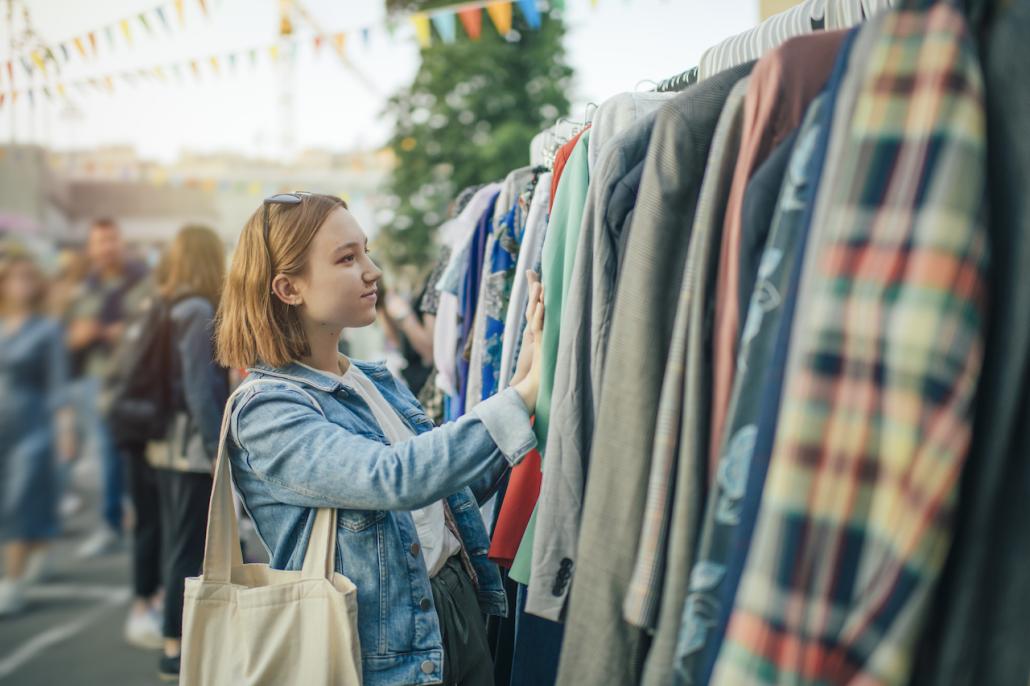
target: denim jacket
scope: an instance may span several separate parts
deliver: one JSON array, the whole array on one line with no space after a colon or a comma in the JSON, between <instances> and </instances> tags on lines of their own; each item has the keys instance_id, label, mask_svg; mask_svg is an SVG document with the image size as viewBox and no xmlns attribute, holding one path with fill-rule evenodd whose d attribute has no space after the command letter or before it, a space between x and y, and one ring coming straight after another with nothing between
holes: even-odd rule
<instances>
[{"instance_id":1,"label":"denim jacket","mask_svg":"<svg viewBox=\"0 0 1030 686\"><path fill-rule=\"evenodd\" d=\"M269 554L272 568L300 570L318 507L337 507L338 528L336 570L350 578L358 588L358 624L365 686L440 683L443 676L443 644L429 579L410 512L445 498L477 578L479 603L485 614L506 615L506 598L497 567L487 559L489 539L477 505L492 494L506 470L536 446L525 405L513 388L490 399L457 421L435 428L411 393L380 364L354 361L413 429L414 438L389 446L368 405L334 377L294 364L279 369L260 365L249 370L252 379L263 380L238 393L231 407L229 454L234 483Z\"/></svg>"}]
</instances>

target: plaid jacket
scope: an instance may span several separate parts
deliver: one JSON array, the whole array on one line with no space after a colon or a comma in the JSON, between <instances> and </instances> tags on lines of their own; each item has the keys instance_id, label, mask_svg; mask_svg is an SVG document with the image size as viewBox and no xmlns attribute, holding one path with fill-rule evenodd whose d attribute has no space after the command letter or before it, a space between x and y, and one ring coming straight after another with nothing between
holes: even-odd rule
<instances>
[{"instance_id":1,"label":"plaid jacket","mask_svg":"<svg viewBox=\"0 0 1030 686\"><path fill-rule=\"evenodd\" d=\"M771 463L752 545L713 677L717 684L903 684L909 678L912 650L950 543L952 505L969 442L973 397L980 369L987 260L984 220L985 124L982 79L965 20L956 9L941 3L927 10L902 8L866 29L859 40L875 40L869 61L850 63L858 99L836 120L813 226L820 238L813 244L805 305L800 303Z\"/></svg>"}]
</instances>

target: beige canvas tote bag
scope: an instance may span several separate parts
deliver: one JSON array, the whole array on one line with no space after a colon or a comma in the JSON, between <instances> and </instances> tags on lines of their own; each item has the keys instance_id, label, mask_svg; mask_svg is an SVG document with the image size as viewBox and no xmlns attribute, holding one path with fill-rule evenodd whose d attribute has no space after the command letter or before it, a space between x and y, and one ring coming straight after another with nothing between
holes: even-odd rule
<instances>
[{"instance_id":1,"label":"beige canvas tote bag","mask_svg":"<svg viewBox=\"0 0 1030 686\"><path fill-rule=\"evenodd\" d=\"M357 625L357 589L348 578L335 572L336 538L336 509L318 510L301 571L280 571L263 564L244 564L231 486L229 461L225 445L232 405L230 397L223 417L208 522L205 555L201 577L186 579L184 608L180 683L184 686L255 686L301 684L306 686L327 685L358 686L361 682L361 655Z\"/></svg>"}]
</instances>

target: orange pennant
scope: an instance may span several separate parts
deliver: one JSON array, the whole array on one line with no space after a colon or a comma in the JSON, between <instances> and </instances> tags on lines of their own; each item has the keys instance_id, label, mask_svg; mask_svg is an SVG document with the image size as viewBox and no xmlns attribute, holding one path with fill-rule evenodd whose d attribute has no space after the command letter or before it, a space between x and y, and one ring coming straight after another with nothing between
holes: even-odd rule
<instances>
[{"instance_id":1,"label":"orange pennant","mask_svg":"<svg viewBox=\"0 0 1030 686\"><path fill-rule=\"evenodd\" d=\"M124 19L119 22L119 25L125 38L129 45L132 45L132 40L131 31L129 23L127 19Z\"/></svg>"},{"instance_id":2,"label":"orange pennant","mask_svg":"<svg viewBox=\"0 0 1030 686\"><path fill-rule=\"evenodd\" d=\"M334 35L333 37L333 41L337 51L342 53L344 50L346 38L346 34L341 32Z\"/></svg>"},{"instance_id":3,"label":"orange pennant","mask_svg":"<svg viewBox=\"0 0 1030 686\"><path fill-rule=\"evenodd\" d=\"M466 32L473 41L479 40L481 36L482 26L482 13L480 8L475 8L458 11L458 15Z\"/></svg>"},{"instance_id":4,"label":"orange pennant","mask_svg":"<svg viewBox=\"0 0 1030 686\"><path fill-rule=\"evenodd\" d=\"M176 10L179 20L181 26L185 26L184 1L186 0L174 0Z\"/></svg>"}]
</instances>

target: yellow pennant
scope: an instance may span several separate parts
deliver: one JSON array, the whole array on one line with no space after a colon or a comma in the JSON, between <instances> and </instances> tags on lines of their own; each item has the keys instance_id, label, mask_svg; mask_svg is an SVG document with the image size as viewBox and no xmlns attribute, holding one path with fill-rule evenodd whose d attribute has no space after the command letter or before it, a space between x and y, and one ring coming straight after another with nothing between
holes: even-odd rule
<instances>
[{"instance_id":1,"label":"yellow pennant","mask_svg":"<svg viewBox=\"0 0 1030 686\"><path fill-rule=\"evenodd\" d=\"M185 26L184 3L185 0L174 0L176 10L179 20L181 26Z\"/></svg>"},{"instance_id":2,"label":"yellow pennant","mask_svg":"<svg viewBox=\"0 0 1030 686\"><path fill-rule=\"evenodd\" d=\"M73 41L75 47L82 57L86 59L87 55L84 43L80 37L76 37Z\"/></svg>"},{"instance_id":3,"label":"yellow pennant","mask_svg":"<svg viewBox=\"0 0 1030 686\"><path fill-rule=\"evenodd\" d=\"M59 82L56 86L56 92L57 92L59 96L64 97L66 93L66 90L64 84L60 83Z\"/></svg>"},{"instance_id":4,"label":"yellow pennant","mask_svg":"<svg viewBox=\"0 0 1030 686\"><path fill-rule=\"evenodd\" d=\"M216 75L220 75L220 69L219 62L216 56L212 56L210 59L210 63L213 70Z\"/></svg>"},{"instance_id":5,"label":"yellow pennant","mask_svg":"<svg viewBox=\"0 0 1030 686\"><path fill-rule=\"evenodd\" d=\"M427 15L423 14L416 14L411 16L411 20L414 26L419 44L422 48L428 48L431 43L431 36L430 21Z\"/></svg>"},{"instance_id":6,"label":"yellow pennant","mask_svg":"<svg viewBox=\"0 0 1030 686\"><path fill-rule=\"evenodd\" d=\"M41 55L36 51L31 52L31 59L45 74L46 70L46 66L45 61Z\"/></svg>"},{"instance_id":7,"label":"yellow pennant","mask_svg":"<svg viewBox=\"0 0 1030 686\"><path fill-rule=\"evenodd\" d=\"M127 19L122 19L119 23L121 29L127 41L131 46L132 40L131 31L129 23Z\"/></svg>"},{"instance_id":8,"label":"yellow pennant","mask_svg":"<svg viewBox=\"0 0 1030 686\"><path fill-rule=\"evenodd\" d=\"M498 32L502 37L510 33L512 26L512 6L510 2L495 2L486 7L488 13Z\"/></svg>"},{"instance_id":9,"label":"yellow pennant","mask_svg":"<svg viewBox=\"0 0 1030 686\"><path fill-rule=\"evenodd\" d=\"M337 51L342 53L344 50L346 38L346 34L341 32L334 35L333 37L333 41Z\"/></svg>"},{"instance_id":10,"label":"yellow pennant","mask_svg":"<svg viewBox=\"0 0 1030 686\"><path fill-rule=\"evenodd\" d=\"M268 50L270 58L274 61L278 60L280 53L278 45L274 45L270 46Z\"/></svg>"}]
</instances>

